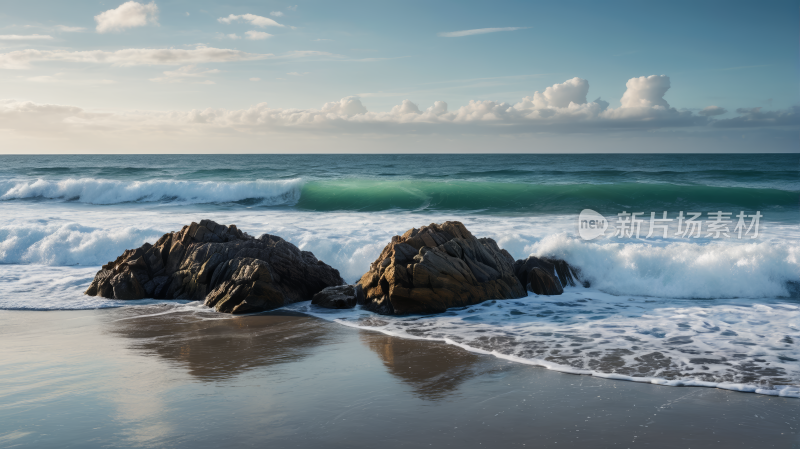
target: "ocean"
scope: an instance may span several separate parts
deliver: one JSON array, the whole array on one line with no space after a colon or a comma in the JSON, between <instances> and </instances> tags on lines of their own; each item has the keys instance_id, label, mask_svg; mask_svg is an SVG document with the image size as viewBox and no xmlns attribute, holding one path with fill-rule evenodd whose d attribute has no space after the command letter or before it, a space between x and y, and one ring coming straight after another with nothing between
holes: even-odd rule
<instances>
[{"instance_id":1,"label":"ocean","mask_svg":"<svg viewBox=\"0 0 800 449\"><path fill-rule=\"evenodd\" d=\"M532 255L560 257L579 269L589 287L567 287L563 296L532 295L518 300L491 301L433 316L384 317L361 310L329 311L301 302L286 309L343 324L406 338L444 341L467 350L566 372L676 386L697 385L800 398L800 156L794 154L704 155L537 155L485 154L481 155L188 155L0 156L0 310L63 310L170 305L163 313L191 312L206 320L221 318L200 304L183 301L116 301L82 295L99 267L125 251L204 218L236 226L253 236L268 232L282 237L338 269L347 282L356 282L392 237L414 227L450 220L462 221L476 237L492 237L517 259ZM612 229L593 240L582 239L578 215L587 208L603 216ZM676 236L691 213L699 213L700 232ZM639 212L639 235L618 220ZM649 235L650 220L666 217L666 238L661 228ZM712 224L720 211L728 221ZM745 226L737 230L739 214Z\"/></svg>"}]
</instances>

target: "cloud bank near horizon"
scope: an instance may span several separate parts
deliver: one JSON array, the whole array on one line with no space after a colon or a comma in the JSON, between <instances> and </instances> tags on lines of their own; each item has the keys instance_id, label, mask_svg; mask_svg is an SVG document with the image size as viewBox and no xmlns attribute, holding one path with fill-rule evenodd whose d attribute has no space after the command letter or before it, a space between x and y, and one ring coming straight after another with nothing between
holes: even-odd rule
<instances>
[{"instance_id":1,"label":"cloud bank near horizon","mask_svg":"<svg viewBox=\"0 0 800 449\"><path fill-rule=\"evenodd\" d=\"M444 101L438 101L424 110L408 99L385 112L370 112L357 96L326 103L320 109L294 109L272 108L263 102L245 109L208 108L185 111L120 113L91 111L75 106L40 104L27 101L0 100L0 129L26 134L31 132L58 135L83 132L100 133L132 132L144 133L199 134L214 132L253 134L304 132L309 133L371 135L423 134L494 135L498 134L545 133L563 134L634 130L645 131L680 128L696 130L771 127L797 127L800 122L800 106L781 111L762 112L760 108L739 108L735 118L721 119L711 118L719 111L712 105L698 113L672 108L663 97L670 87L670 78L664 74L630 78L619 108L610 108L609 103L600 99L588 103L589 81L577 77L536 92L514 104L474 100L452 111ZM214 71L199 71L192 65L177 70L164 72L165 76L152 81L172 82L208 75Z\"/></svg>"}]
</instances>

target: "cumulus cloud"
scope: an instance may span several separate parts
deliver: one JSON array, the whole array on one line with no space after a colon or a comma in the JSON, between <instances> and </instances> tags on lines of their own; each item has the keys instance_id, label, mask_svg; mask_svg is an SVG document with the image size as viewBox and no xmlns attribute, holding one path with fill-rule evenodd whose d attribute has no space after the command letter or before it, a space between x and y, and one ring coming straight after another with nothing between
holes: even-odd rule
<instances>
[{"instance_id":1,"label":"cumulus cloud","mask_svg":"<svg viewBox=\"0 0 800 449\"><path fill-rule=\"evenodd\" d=\"M194 49L126 49L114 51L93 50L87 51L43 50L22 50L5 53L0 53L0 68L11 69L27 69L35 62L51 61L85 63L102 63L120 66L149 65L174 65L219 62L227 62L261 60L275 56L271 54L260 54L248 53L236 50L200 46Z\"/></svg>"},{"instance_id":2,"label":"cumulus cloud","mask_svg":"<svg viewBox=\"0 0 800 449\"><path fill-rule=\"evenodd\" d=\"M0 40L7 41L32 40L52 40L54 37L47 35L34 34L30 35L0 35Z\"/></svg>"},{"instance_id":3,"label":"cumulus cloud","mask_svg":"<svg viewBox=\"0 0 800 449\"><path fill-rule=\"evenodd\" d=\"M250 40L263 40L268 38L272 36L271 34L265 32L257 31L251 31L253 30L245 32L246 38Z\"/></svg>"},{"instance_id":4,"label":"cumulus cloud","mask_svg":"<svg viewBox=\"0 0 800 449\"><path fill-rule=\"evenodd\" d=\"M513 31L522 29L526 29L529 27L504 27L500 28L486 28L465 30L450 32L442 32L438 33L439 36L444 37L461 37L473 35L483 34L506 31Z\"/></svg>"},{"instance_id":5,"label":"cumulus cloud","mask_svg":"<svg viewBox=\"0 0 800 449\"><path fill-rule=\"evenodd\" d=\"M578 105L587 103L587 96L589 88L589 84L587 80L576 77L560 84L556 84L547 88L541 93L536 91L533 96L524 97L522 101L515 106L518 109L539 109L552 107L557 108L562 108L569 107L572 102Z\"/></svg>"},{"instance_id":6,"label":"cumulus cloud","mask_svg":"<svg viewBox=\"0 0 800 449\"><path fill-rule=\"evenodd\" d=\"M149 24L157 24L158 14L159 10L155 2L144 4L133 1L129 1L122 4L115 9L108 10L94 17L97 23L96 30L99 33L104 33L112 31L119 31L127 28L140 27Z\"/></svg>"},{"instance_id":7,"label":"cumulus cloud","mask_svg":"<svg viewBox=\"0 0 800 449\"><path fill-rule=\"evenodd\" d=\"M227 17L217 18L220 23L230 24L235 21L244 21L249 23L255 26L264 27L270 26L285 27L281 24L270 18L247 13L249 14L237 15L231 14Z\"/></svg>"},{"instance_id":8,"label":"cumulus cloud","mask_svg":"<svg viewBox=\"0 0 800 449\"><path fill-rule=\"evenodd\" d=\"M359 114L363 114L367 113L367 109L362 104L358 97L350 96L352 97L346 97L337 102L330 102L323 105L321 112L325 114L330 114L339 118L346 117L351 117Z\"/></svg>"},{"instance_id":9,"label":"cumulus cloud","mask_svg":"<svg viewBox=\"0 0 800 449\"><path fill-rule=\"evenodd\" d=\"M671 106L662 98L670 87L670 77L663 75L652 75L629 79L626 85L627 89L622 98L621 103L623 108L649 108L660 107L667 109Z\"/></svg>"},{"instance_id":10,"label":"cumulus cloud","mask_svg":"<svg viewBox=\"0 0 800 449\"><path fill-rule=\"evenodd\" d=\"M280 17L284 16L284 13L280 11L274 11L270 12L270 15L274 17Z\"/></svg>"},{"instance_id":11,"label":"cumulus cloud","mask_svg":"<svg viewBox=\"0 0 800 449\"><path fill-rule=\"evenodd\" d=\"M729 112L724 108L717 106L712 105L705 108L698 112L699 115L706 116L708 117L721 115Z\"/></svg>"}]
</instances>

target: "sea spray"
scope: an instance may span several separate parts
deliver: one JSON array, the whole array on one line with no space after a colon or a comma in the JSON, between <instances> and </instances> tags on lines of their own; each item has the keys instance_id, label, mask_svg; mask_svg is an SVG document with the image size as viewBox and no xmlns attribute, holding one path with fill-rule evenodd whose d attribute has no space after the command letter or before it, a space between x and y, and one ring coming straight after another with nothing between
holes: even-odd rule
<instances>
[{"instance_id":1,"label":"sea spray","mask_svg":"<svg viewBox=\"0 0 800 449\"><path fill-rule=\"evenodd\" d=\"M533 255L563 258L581 270L582 277L599 290L617 295L639 295L678 298L737 298L790 297L789 283L800 280L800 244L753 243L731 240L703 244L680 242L657 245L646 243L599 243L589 242L561 233L546 237L528 248Z\"/></svg>"}]
</instances>

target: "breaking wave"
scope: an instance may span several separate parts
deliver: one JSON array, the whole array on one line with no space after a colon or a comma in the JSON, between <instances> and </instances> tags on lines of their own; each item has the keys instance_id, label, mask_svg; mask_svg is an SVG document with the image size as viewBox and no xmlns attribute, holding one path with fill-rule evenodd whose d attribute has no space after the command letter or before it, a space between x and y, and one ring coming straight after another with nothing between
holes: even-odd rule
<instances>
[{"instance_id":1,"label":"breaking wave","mask_svg":"<svg viewBox=\"0 0 800 449\"><path fill-rule=\"evenodd\" d=\"M617 213L623 210L718 210L721 206L736 210L784 212L794 211L800 202L799 192L771 188L725 187L658 183L584 184L548 184L509 182L403 180L392 181L350 178L325 181L306 181L300 178L285 180L221 181L192 181L170 180L129 181L86 178L72 178L61 180L0 181L0 201L46 199L103 205L138 202L219 203L240 203L264 206L294 206L300 210L323 211L371 211L404 210L482 211L490 213L521 213L536 214L573 213L588 208L604 213Z\"/></svg>"},{"instance_id":2,"label":"breaking wave","mask_svg":"<svg viewBox=\"0 0 800 449\"><path fill-rule=\"evenodd\" d=\"M301 179L279 180L262 180L231 182L163 180L135 181L127 181L84 178L76 179L72 178L58 181L41 179L34 181L12 182L0 182L0 200L39 199L53 199L94 204L115 204L133 202L158 202L173 201L189 203L224 203L257 200L264 205L290 205L296 203L299 198L303 183Z\"/></svg>"}]
</instances>

